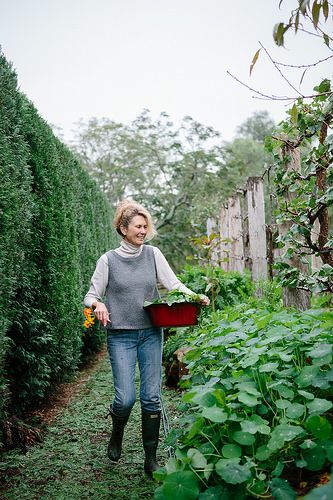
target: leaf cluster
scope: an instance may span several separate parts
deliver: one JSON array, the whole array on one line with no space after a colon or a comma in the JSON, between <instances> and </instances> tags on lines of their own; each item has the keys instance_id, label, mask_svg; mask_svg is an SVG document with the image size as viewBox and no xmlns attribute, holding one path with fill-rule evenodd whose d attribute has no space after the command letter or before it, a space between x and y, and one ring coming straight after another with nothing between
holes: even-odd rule
<instances>
[{"instance_id":1,"label":"leaf cluster","mask_svg":"<svg viewBox=\"0 0 333 500\"><path fill-rule=\"evenodd\" d=\"M178 290L173 290L169 292L168 291L167 295L158 298L152 301L144 301L144 307L148 307L149 305L156 304L166 304L170 306L176 303L191 303L195 302L200 303L202 299L201 295L195 293L190 295L190 294L185 293Z\"/></svg>"},{"instance_id":2,"label":"leaf cluster","mask_svg":"<svg viewBox=\"0 0 333 500\"><path fill-rule=\"evenodd\" d=\"M185 498L181 485L186 489L187 498L227 498L270 497L296 499L295 492L286 479L290 463L298 469L318 471L333 460L332 399L333 362L331 334L333 325L332 311L316 309L301 313L281 308L269 312L257 301L257 308L244 304L216 313L215 319L202 324L196 337L190 344L191 350L185 355L189 374L182 377L182 384L186 391L183 397L182 415L178 428L169 435L169 444L175 446L175 456L154 476L163 483L157 490L155 498L171 498L171 486L175 486L175 499Z\"/></svg>"},{"instance_id":3,"label":"leaf cluster","mask_svg":"<svg viewBox=\"0 0 333 500\"><path fill-rule=\"evenodd\" d=\"M313 291L333 291L332 270L333 259L332 230L331 218L333 202L333 190L332 186L333 138L330 129L333 113L333 98L330 81L325 79L314 90L319 94L309 104L300 98L289 111L289 117L281 123L280 130L274 137L266 139L266 149L273 155L276 209L275 215L277 224L286 226L288 230L278 238L277 242L280 247L285 249L282 262L277 264L278 274L284 286L302 288ZM295 150L300 150L301 160L300 170L287 168L292 159L292 155ZM310 270L310 256L319 256L323 264L319 270ZM309 268L305 273L292 264L293 257L298 257Z\"/></svg>"},{"instance_id":4,"label":"leaf cluster","mask_svg":"<svg viewBox=\"0 0 333 500\"><path fill-rule=\"evenodd\" d=\"M210 321L215 310L222 310L226 307L248 300L253 294L253 285L248 275L235 272L226 272L220 268L208 266L203 267L199 266L193 266L189 264L185 266L183 273L179 275L179 279L189 288L196 291L199 297L206 294L210 300L210 305L201 308L198 319L199 326L192 327L180 328L170 336L168 338L164 345L163 354L165 363L172 362L173 358L173 354L178 348L183 347L195 339L200 328L200 324L204 321Z\"/></svg>"},{"instance_id":5,"label":"leaf cluster","mask_svg":"<svg viewBox=\"0 0 333 500\"><path fill-rule=\"evenodd\" d=\"M292 10L291 15L288 22L286 23L281 22L276 24L274 28L273 35L275 42L278 46L283 46L285 41L285 34L290 30L295 32L295 34L300 30L304 29L304 22L308 22L323 39L324 42L329 48L332 42L332 36L322 29L321 16L325 24L331 17L332 9L332 4L327 0L298 0L298 6ZM279 5L280 7L284 0L280 0Z\"/></svg>"}]
</instances>

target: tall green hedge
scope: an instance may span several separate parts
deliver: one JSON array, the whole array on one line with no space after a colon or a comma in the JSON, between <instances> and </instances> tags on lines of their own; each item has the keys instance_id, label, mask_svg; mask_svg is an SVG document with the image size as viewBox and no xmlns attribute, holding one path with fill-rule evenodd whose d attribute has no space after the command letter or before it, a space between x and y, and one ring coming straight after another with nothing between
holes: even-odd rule
<instances>
[{"instance_id":1,"label":"tall green hedge","mask_svg":"<svg viewBox=\"0 0 333 500\"><path fill-rule=\"evenodd\" d=\"M62 381L75 371L80 360L84 341L83 328L82 301L97 259L104 251L116 244L116 236L111 226L112 212L107 200L67 147L56 138L51 129L41 118L32 103L18 90L15 72L0 52L0 313L0 422L11 412L19 413L37 399L43 398L53 384Z\"/></svg>"}]
</instances>

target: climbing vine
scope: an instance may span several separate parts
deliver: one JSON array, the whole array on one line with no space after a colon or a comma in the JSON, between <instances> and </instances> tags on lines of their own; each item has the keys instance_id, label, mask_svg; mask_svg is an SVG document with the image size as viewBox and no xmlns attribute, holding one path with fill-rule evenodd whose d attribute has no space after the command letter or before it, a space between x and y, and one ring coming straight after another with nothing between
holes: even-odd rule
<instances>
[{"instance_id":1,"label":"climbing vine","mask_svg":"<svg viewBox=\"0 0 333 500\"><path fill-rule=\"evenodd\" d=\"M285 228L278 238L278 243L285 251L283 260L277 266L279 276L284 286L302 288L310 291L333 292L333 240L331 218L333 199L333 136L332 131L333 109L333 95L330 81L326 78L314 90L317 94L310 103L302 99L298 99L290 110L288 118L282 123L279 132L266 140L266 149L273 154L275 174L275 194L277 205L276 219L278 224ZM316 269L311 266L311 256L320 257L322 265ZM295 259L299 259L304 267L295 265Z\"/></svg>"}]
</instances>

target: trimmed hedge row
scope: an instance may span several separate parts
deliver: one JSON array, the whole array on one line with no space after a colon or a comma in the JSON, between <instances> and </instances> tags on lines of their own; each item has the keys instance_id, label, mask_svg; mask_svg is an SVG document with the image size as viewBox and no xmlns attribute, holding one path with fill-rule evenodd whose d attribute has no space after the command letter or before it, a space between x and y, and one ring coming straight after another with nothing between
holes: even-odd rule
<instances>
[{"instance_id":1,"label":"trimmed hedge row","mask_svg":"<svg viewBox=\"0 0 333 500\"><path fill-rule=\"evenodd\" d=\"M32 103L18 90L15 72L0 51L0 176L2 185L0 192L0 422L11 413L18 414L33 402L44 397L53 384L64 380L75 371L81 357L85 337L92 346L97 344L88 335L98 335L95 330L83 337L83 308L82 301L97 259L101 253L116 244L116 236L111 227L112 215L110 205L95 183L83 169L71 151L55 137L50 127L41 118Z\"/></svg>"}]
</instances>

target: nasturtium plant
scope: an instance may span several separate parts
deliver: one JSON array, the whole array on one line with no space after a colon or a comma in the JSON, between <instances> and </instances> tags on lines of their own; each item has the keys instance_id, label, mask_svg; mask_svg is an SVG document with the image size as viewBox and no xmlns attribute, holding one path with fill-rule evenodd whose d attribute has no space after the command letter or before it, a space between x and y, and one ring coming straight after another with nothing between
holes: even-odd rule
<instances>
[{"instance_id":1,"label":"nasturtium plant","mask_svg":"<svg viewBox=\"0 0 333 500\"><path fill-rule=\"evenodd\" d=\"M170 306L176 303L191 303L195 302L200 303L202 300L202 296L195 293L191 295L185 293L178 290L171 290L166 296L160 297L154 300L150 301L144 301L144 307L154 304L166 304Z\"/></svg>"},{"instance_id":2,"label":"nasturtium plant","mask_svg":"<svg viewBox=\"0 0 333 500\"><path fill-rule=\"evenodd\" d=\"M171 459L172 467L168 473L168 465L157 474L163 485L157 490L165 495L155 497L176 500L176 495L166 494L168 482L181 480L180 472L187 472L186 481L195 481L190 488L198 488L198 498L213 498L217 490L227 498L245 498L271 495L275 498L296 498L294 490L286 478L289 465L310 472L319 471L333 461L332 401L333 389L332 323L333 312L325 309L312 309L301 312L278 307L274 310L267 310L264 302L257 301L255 308L251 301L216 312L211 318L201 322L192 338L187 340L190 350L185 358L188 374L180 381L183 388L183 410L176 429L167 442L175 448L175 458Z\"/></svg>"}]
</instances>

